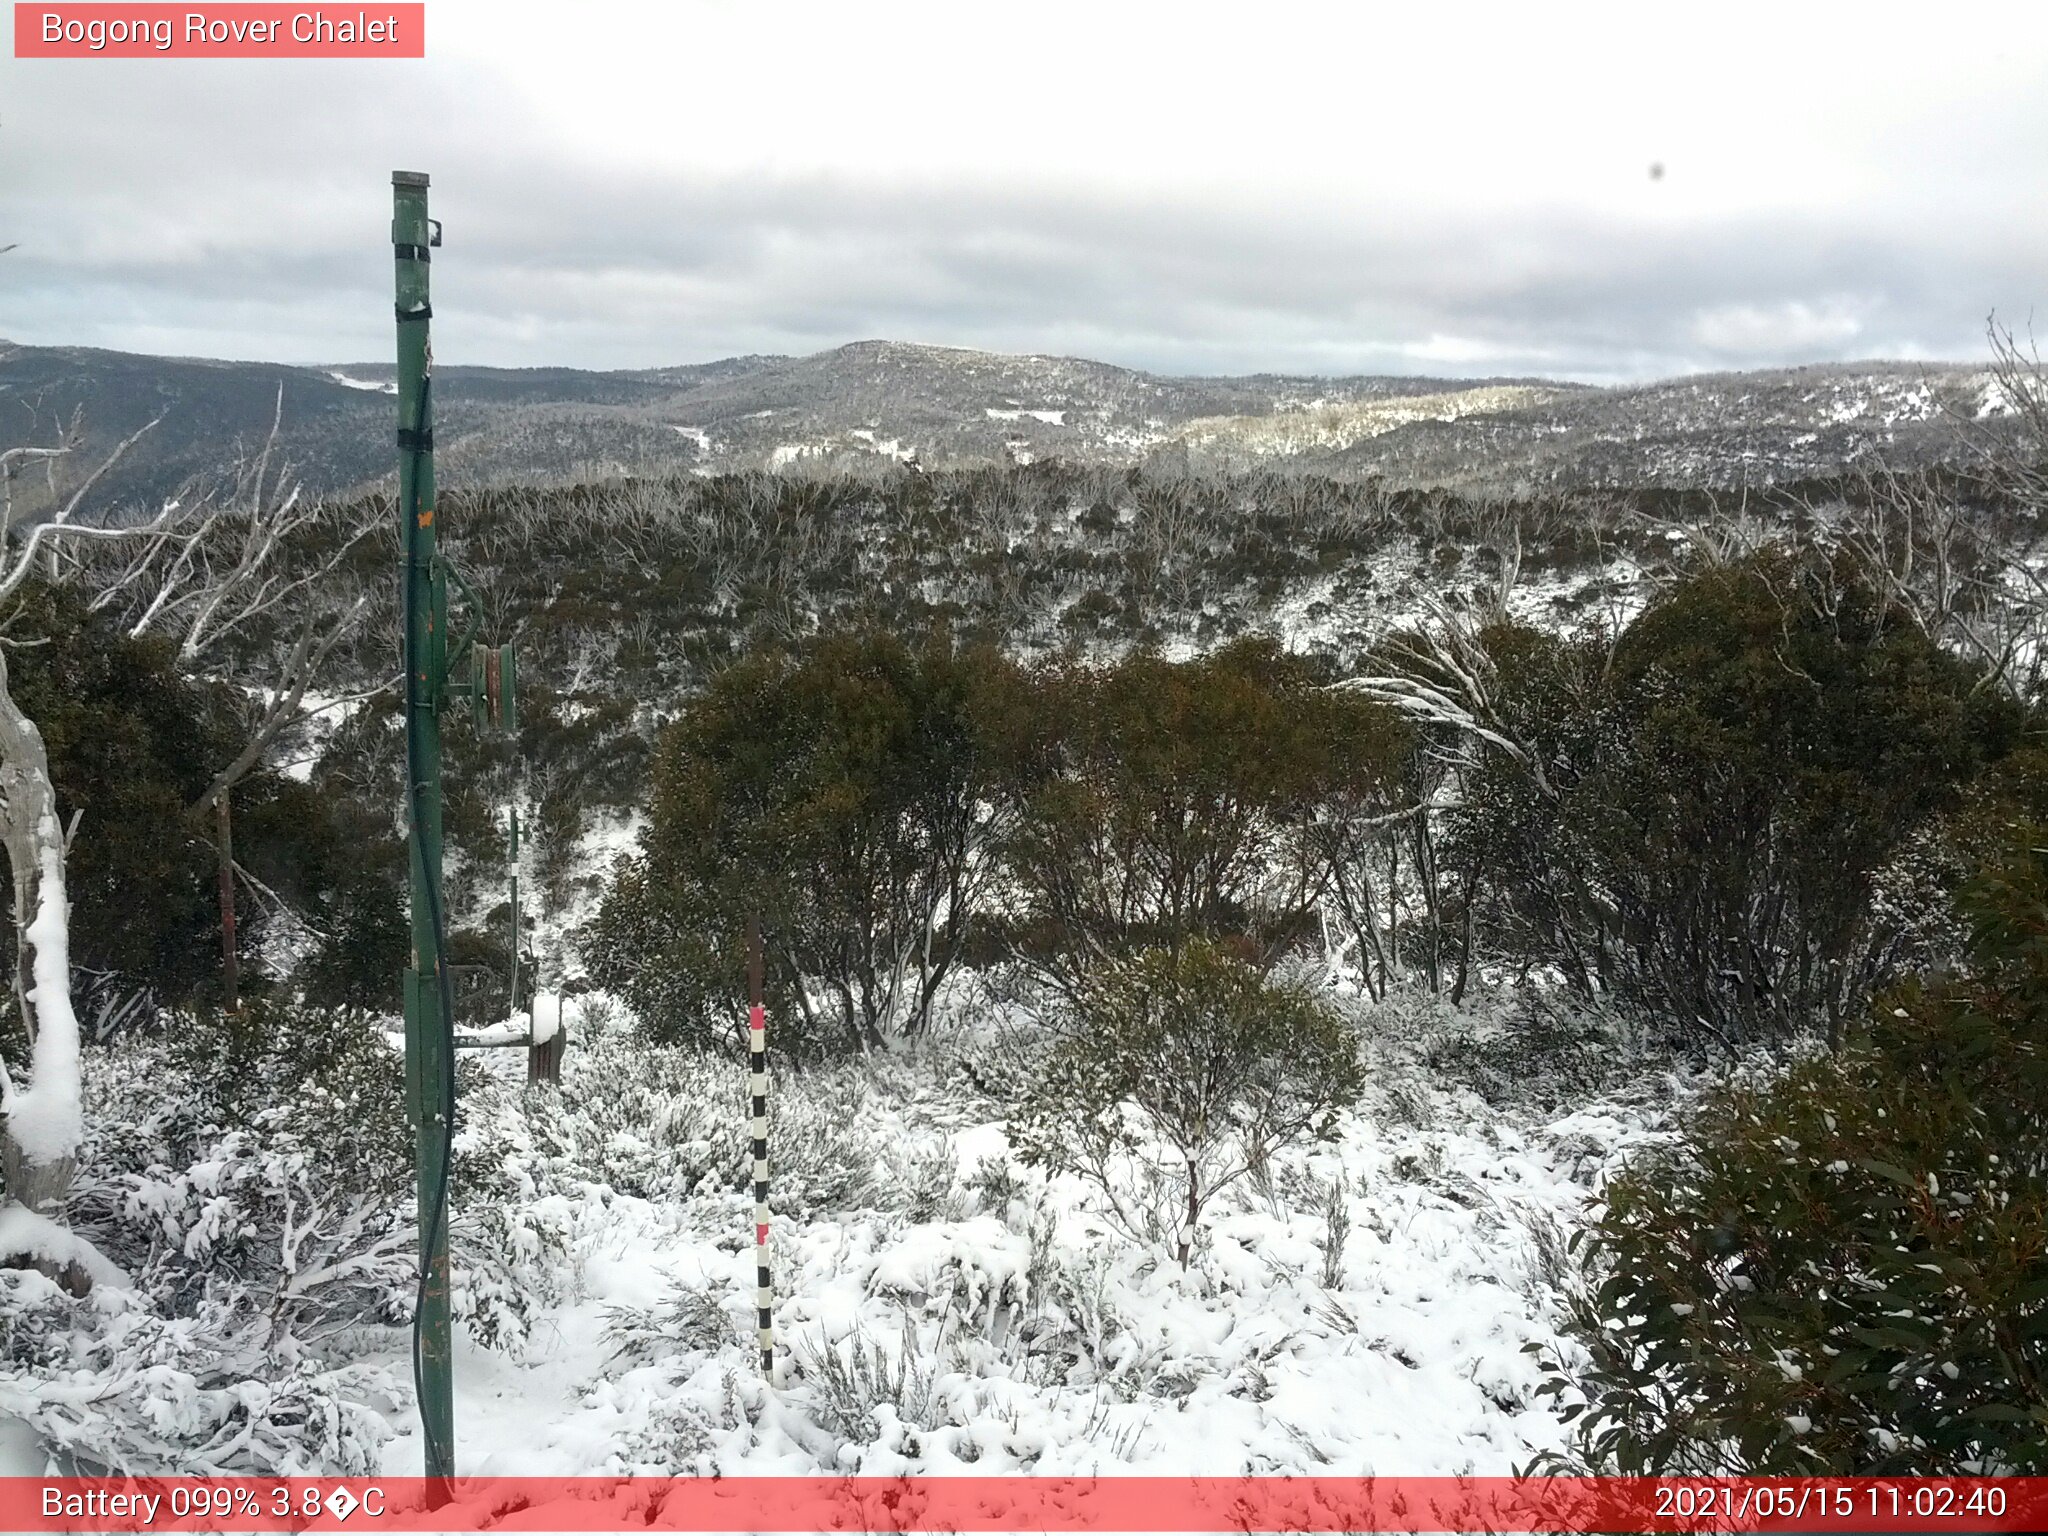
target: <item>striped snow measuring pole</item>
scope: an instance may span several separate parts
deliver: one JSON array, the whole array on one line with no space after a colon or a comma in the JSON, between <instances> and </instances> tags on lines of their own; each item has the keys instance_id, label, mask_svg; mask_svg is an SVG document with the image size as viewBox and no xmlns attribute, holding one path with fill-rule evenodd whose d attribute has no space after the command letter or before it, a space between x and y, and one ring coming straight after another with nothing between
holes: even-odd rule
<instances>
[{"instance_id":1,"label":"striped snow measuring pole","mask_svg":"<svg viewBox=\"0 0 2048 1536\"><path fill-rule=\"evenodd\" d=\"M772 1381L774 1365L772 1310L773 1294L768 1244L769 1226L769 1182L767 1102L768 1083L763 1000L763 956L758 917L750 915L748 923L749 1044L753 1174L757 1277L757 1336L763 1377Z\"/></svg>"}]
</instances>

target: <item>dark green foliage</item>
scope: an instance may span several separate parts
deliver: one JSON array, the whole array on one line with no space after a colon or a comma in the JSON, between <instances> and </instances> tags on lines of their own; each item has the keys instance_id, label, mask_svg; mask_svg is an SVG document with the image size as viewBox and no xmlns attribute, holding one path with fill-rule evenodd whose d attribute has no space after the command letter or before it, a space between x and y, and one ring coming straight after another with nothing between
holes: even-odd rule
<instances>
[{"instance_id":1,"label":"dark green foliage","mask_svg":"<svg viewBox=\"0 0 2048 1536\"><path fill-rule=\"evenodd\" d=\"M220 975L221 951L215 820L191 808L245 741L242 702L224 690L181 676L171 647L154 639L131 640L91 613L70 589L34 587L19 596L10 622L9 682L16 701L43 733L61 817L80 816L67 859L75 984L87 1021L133 994L173 1004L211 996ZM233 789L235 860L269 895L238 877L235 898L245 992L261 993L268 980L257 966L278 901L306 922L320 943L314 990L322 999L359 1005L392 1005L404 953L403 907L397 906L397 946L390 943L387 890L395 892L393 841L384 822L330 779L314 787L259 768Z\"/></svg>"},{"instance_id":2,"label":"dark green foliage","mask_svg":"<svg viewBox=\"0 0 2048 1536\"><path fill-rule=\"evenodd\" d=\"M1099 972L1081 995L1076 1028L1057 1045L1008 1124L1010 1138L1025 1163L1079 1174L1094 1183L1123 1225L1135 1234L1171 1237L1185 1267L1207 1203L1218 1191L1261 1164L1277 1149L1305 1137L1333 1137L1338 1111L1355 1101L1362 1086L1355 1042L1334 1012L1305 985L1272 981L1219 944L1197 938L1174 950L1148 949ZM1129 1162L1142 1172L1134 1182L1125 1170Z\"/></svg>"},{"instance_id":3,"label":"dark green foliage","mask_svg":"<svg viewBox=\"0 0 2048 1536\"><path fill-rule=\"evenodd\" d=\"M1560 639L1502 624L1485 633L1502 713L1527 755L1487 754L1452 822L1456 859L1482 861L1495 934L1505 950L1560 969L1585 993L1615 991L1682 1033L1695 1031L1732 1049L1823 1019L1833 1028L1883 977L1894 934L1873 910L1877 876L1918 830L1958 804L1964 787L2017 741L2019 711L1838 566L1774 552L1679 583L1610 644L1599 635Z\"/></svg>"},{"instance_id":4,"label":"dark green foliage","mask_svg":"<svg viewBox=\"0 0 2048 1536\"><path fill-rule=\"evenodd\" d=\"M1755 1037L1771 1014L1837 1019L1867 979L1858 972L1872 877L1909 831L1955 803L1958 789L2017 738L2018 713L1859 582L1816 560L1767 557L1685 583L1631 626L1614 652L1613 683L1633 740L1625 773L1606 775L1597 790L1617 805L1609 864L1622 846L1640 851L1616 893L1624 941L1643 957L1642 979L1673 1014L1709 1016L1734 1039Z\"/></svg>"},{"instance_id":5,"label":"dark green foliage","mask_svg":"<svg viewBox=\"0 0 2048 1536\"><path fill-rule=\"evenodd\" d=\"M698 1033L720 1004L735 1010L743 1001L746 915L759 914L786 1047L872 1046L892 1032L925 1029L935 990L953 964L976 911L990 829L989 804L1000 776L1014 672L995 652L956 647L938 634L915 648L879 631L828 636L796 653L759 653L725 671L666 735L656 757L653 814L642 857L621 871L588 944L594 978L627 994L654 1029L671 1038Z\"/></svg>"},{"instance_id":6,"label":"dark green foliage","mask_svg":"<svg viewBox=\"0 0 2048 1536\"><path fill-rule=\"evenodd\" d=\"M1574 1320L1591 1360L1553 1380L1552 1392L1583 1396L1576 1455L1594 1470L1630 1473L2048 1473L2048 907L2048 853L2030 826L2006 864L1974 882L1963 901L1975 946L1967 975L1906 986L1885 998L1840 1054L1801 1062L1768 1086L1725 1092L1693 1118L1680 1142L1614 1181L1588 1251L1599 1288L1577 1300Z\"/></svg>"},{"instance_id":7,"label":"dark green foliage","mask_svg":"<svg viewBox=\"0 0 2048 1536\"><path fill-rule=\"evenodd\" d=\"M445 772L442 826L445 846L458 854L444 873L446 897L451 908L459 911L472 905L483 893L505 889L507 837L504 813L490 793L492 786L483 774Z\"/></svg>"},{"instance_id":8,"label":"dark green foliage","mask_svg":"<svg viewBox=\"0 0 2048 1536\"><path fill-rule=\"evenodd\" d=\"M1050 772L1033 778L1006 853L1025 905L1025 952L1070 991L1093 956L1159 946L1171 949L1194 937L1234 940L1263 967L1303 938L1326 868L1312 825L1338 799L1375 797L1386 787L1404 732L1380 707L1325 687L1312 665L1263 639L1239 642L1197 660L1175 664L1142 652L1111 668L1053 668L1037 678L1039 737Z\"/></svg>"},{"instance_id":9,"label":"dark green foliage","mask_svg":"<svg viewBox=\"0 0 2048 1536\"><path fill-rule=\"evenodd\" d=\"M1566 837L1565 810L1579 803L1578 783L1602 761L1603 745L1619 738L1608 717L1603 645L1598 637L1565 638L1513 623L1495 623L1479 632L1479 643L1491 672L1494 729L1520 749L1519 754L1484 746L1463 758L1462 794L1445 819L1446 857L1472 884L1480 946L1522 967L1557 966L1583 997L1592 995L1602 981L1597 947L1589 952L1587 938L1603 922L1599 884ZM1456 742L1456 730L1437 733Z\"/></svg>"},{"instance_id":10,"label":"dark green foliage","mask_svg":"<svg viewBox=\"0 0 2048 1536\"><path fill-rule=\"evenodd\" d=\"M731 667L670 731L658 753L654 821L641 858L620 871L590 944L601 982L621 988L664 1031L694 1031L715 998L734 996L742 973L742 925L748 909L762 913L773 982L816 1046L821 1022L842 1042L872 1045L893 1029L922 1030L936 987L970 942L982 956L1009 946L1070 992L1094 957L1209 937L1235 943L1262 969L1302 938L1326 874L1327 850L1311 829L1334 800L1353 802L1382 793L1400 734L1383 709L1326 687L1310 664L1260 640L1180 665L1143 652L1111 668L1049 666L1025 675L991 652L932 639L916 650L875 631L830 635L793 656L767 652ZM1004 880L1005 934L997 944L974 940L991 880Z\"/></svg>"},{"instance_id":11,"label":"dark green foliage","mask_svg":"<svg viewBox=\"0 0 2048 1536\"><path fill-rule=\"evenodd\" d=\"M177 675L173 650L154 640L131 641L88 612L73 592L33 586L18 594L8 627L8 672L13 699L42 732L61 818L80 817L67 861L73 965L95 984L112 989L133 988L166 999L179 999L212 982L219 965L216 865L207 833L186 812L227 757L232 726L212 698ZM15 940L10 926L5 940L10 957Z\"/></svg>"},{"instance_id":12,"label":"dark green foliage","mask_svg":"<svg viewBox=\"0 0 2048 1536\"><path fill-rule=\"evenodd\" d=\"M506 909L499 910L500 922L489 928L464 927L449 931L447 952L455 986L455 1019L462 1027L483 1027L500 1023L508 1017L513 968ZM530 1002L532 989L529 975L522 975L521 998Z\"/></svg>"},{"instance_id":13,"label":"dark green foliage","mask_svg":"<svg viewBox=\"0 0 2048 1536\"><path fill-rule=\"evenodd\" d=\"M353 1009L316 1007L267 999L249 1003L236 1013L211 1010L173 1020L162 1035L166 1054L184 1080L203 1085L181 1105L180 1113L198 1113L225 1127L247 1122L258 1110L289 1103L300 1134L333 1144L330 1155L337 1165L361 1176L341 1181L353 1192L395 1195L405 1192L413 1139L406 1119L402 1060L382 1037L374 1019Z\"/></svg>"},{"instance_id":14,"label":"dark green foliage","mask_svg":"<svg viewBox=\"0 0 2048 1536\"><path fill-rule=\"evenodd\" d=\"M307 962L299 978L308 1002L325 1006L368 1009L395 1014L402 1007L401 978L410 958L410 930L404 885L370 864L350 870L327 896L324 915L326 926L319 948ZM403 859L403 845L394 845L399 859Z\"/></svg>"},{"instance_id":15,"label":"dark green foliage","mask_svg":"<svg viewBox=\"0 0 2048 1536\"><path fill-rule=\"evenodd\" d=\"M724 1037L736 1043L743 1039L745 954L721 946L730 941L731 923L692 887L663 876L646 855L624 859L615 870L599 912L584 934L583 949L593 982L626 998L653 1040L666 1044ZM784 1052L789 1046L778 1028L775 1048Z\"/></svg>"},{"instance_id":16,"label":"dark green foliage","mask_svg":"<svg viewBox=\"0 0 2048 1536\"><path fill-rule=\"evenodd\" d=\"M292 907L311 936L313 946L294 976L308 1003L333 1008L396 1012L400 1007L400 977L409 960L405 842L392 831L389 809L339 790L332 780L318 787L262 777L237 790L237 858Z\"/></svg>"}]
</instances>

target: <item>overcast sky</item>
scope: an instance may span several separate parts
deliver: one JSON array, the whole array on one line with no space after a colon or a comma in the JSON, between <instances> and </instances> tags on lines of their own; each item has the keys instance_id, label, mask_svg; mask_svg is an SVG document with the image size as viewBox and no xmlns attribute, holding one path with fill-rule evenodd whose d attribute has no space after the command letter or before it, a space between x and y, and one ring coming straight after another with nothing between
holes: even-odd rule
<instances>
[{"instance_id":1,"label":"overcast sky","mask_svg":"<svg viewBox=\"0 0 2048 1536\"><path fill-rule=\"evenodd\" d=\"M389 171L428 170L447 241L434 266L437 358L500 365L654 366L753 352L805 353L870 337L1083 356L1166 372L1545 374L1603 381L1827 359L1981 357L1985 315L2048 325L2048 30L2038 6L1673 5L1065 4L518 3L429 0L425 61L0 61L0 246L0 334L16 341L302 362L384 359L390 352Z\"/></svg>"}]
</instances>

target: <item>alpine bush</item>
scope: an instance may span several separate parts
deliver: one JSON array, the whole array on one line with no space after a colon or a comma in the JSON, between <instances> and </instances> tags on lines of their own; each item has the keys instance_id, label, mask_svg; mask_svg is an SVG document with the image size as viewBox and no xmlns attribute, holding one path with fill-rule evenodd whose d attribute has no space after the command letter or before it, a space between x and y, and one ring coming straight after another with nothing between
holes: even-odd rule
<instances>
[{"instance_id":1,"label":"alpine bush","mask_svg":"<svg viewBox=\"0 0 2048 1536\"><path fill-rule=\"evenodd\" d=\"M1573 1306L1585 1362L1558 1370L1547 1387L1577 1424L1574 1460L1594 1471L1636 1474L2039 1474L2048 1471L2048 906L2048 850L2038 832L1970 887L1962 904L1974 938L1974 960L1965 974L1909 984L1882 999L1866 1027L1834 1055L1814 1055L1763 1086L1733 1088L1708 1105L1681 1139L1615 1180L1588 1246L1592 1282Z\"/></svg>"},{"instance_id":2,"label":"alpine bush","mask_svg":"<svg viewBox=\"0 0 2048 1536\"><path fill-rule=\"evenodd\" d=\"M1010 1138L1025 1163L1081 1175L1108 1201L1111 1216L1133 1238L1172 1242L1180 1265L1187 1266L1205 1208L1212 1198L1293 1140L1333 1137L1338 1112L1357 1099L1362 1084L1356 1042L1336 1014L1300 981L1264 978L1254 966L1218 944L1196 940L1175 951L1150 949L1105 970L1083 994L1077 1026L1049 1055L1044 1073L1010 1120Z\"/></svg>"}]
</instances>

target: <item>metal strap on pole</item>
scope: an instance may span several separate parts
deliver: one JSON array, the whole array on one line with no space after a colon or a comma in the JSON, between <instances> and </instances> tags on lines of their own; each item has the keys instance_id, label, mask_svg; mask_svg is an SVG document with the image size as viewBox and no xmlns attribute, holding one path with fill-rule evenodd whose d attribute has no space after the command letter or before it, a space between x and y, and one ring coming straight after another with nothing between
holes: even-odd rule
<instances>
[{"instance_id":1,"label":"metal strap on pole","mask_svg":"<svg viewBox=\"0 0 2048 1536\"><path fill-rule=\"evenodd\" d=\"M748 968L750 1001L749 1038L751 1121L757 1276L757 1337L762 1375L772 1383L774 1371L773 1296L769 1249L769 1179L767 1101L768 1084L765 1032L765 1011L762 999L762 946L758 918L750 916L748 926Z\"/></svg>"}]
</instances>

